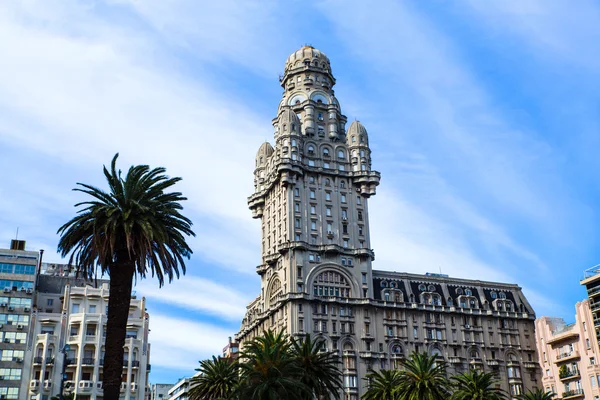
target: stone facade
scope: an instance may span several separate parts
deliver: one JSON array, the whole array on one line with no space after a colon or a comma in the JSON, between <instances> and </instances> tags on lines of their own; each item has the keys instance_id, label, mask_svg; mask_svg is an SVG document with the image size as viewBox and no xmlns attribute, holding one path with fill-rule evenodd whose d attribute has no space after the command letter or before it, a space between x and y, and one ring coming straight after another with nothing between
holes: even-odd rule
<instances>
[{"instance_id":1,"label":"stone facade","mask_svg":"<svg viewBox=\"0 0 600 400\"><path fill-rule=\"evenodd\" d=\"M576 304L576 317L574 323L567 325L564 320L559 318L543 317L536 320L536 343L543 376L542 381L544 389L552 392L564 399L600 399L600 349L596 340L592 314L589 301L585 300Z\"/></svg>"},{"instance_id":2,"label":"stone facade","mask_svg":"<svg viewBox=\"0 0 600 400\"><path fill-rule=\"evenodd\" d=\"M540 379L535 344L534 311L517 285L450 278L439 274L418 275L371 270L374 254L370 246L369 215L369 198L375 194L381 175L372 169L368 134L361 122L355 121L345 130L347 120L333 91L334 81L328 57L310 46L305 46L288 57L281 83L284 90L277 117L273 119L275 146L265 143L259 147L254 175L255 192L248 200L254 218L260 218L262 227L262 263L256 269L261 278L261 293L248 307L236 340L241 344L268 329L277 330L283 329L294 335L314 334L325 338L329 349L338 352L342 359L345 399L358 400L365 390L363 378L369 369L394 368L403 357L414 351L426 351L440 356L448 362L449 373L465 371L469 366L499 373L502 388L515 395L538 384Z\"/></svg>"},{"instance_id":3,"label":"stone facade","mask_svg":"<svg viewBox=\"0 0 600 400\"><path fill-rule=\"evenodd\" d=\"M65 371L64 394L75 394L79 400L94 399L101 400L103 396L102 383L106 314L108 304L109 288L108 281L102 280L95 282L99 287L93 287L90 282L75 278L74 273L65 266L51 264L46 266L46 273L39 276L37 289L35 295L36 306L32 315L32 363L26 374L30 399L44 399L60 393L61 373ZM131 298L130 315L128 320L123 369L124 380L121 387L121 400L145 400L148 380L150 348L148 340L149 328L149 317L145 310L146 303L144 298L138 300L135 296ZM65 344L70 347L64 352Z\"/></svg>"}]
</instances>

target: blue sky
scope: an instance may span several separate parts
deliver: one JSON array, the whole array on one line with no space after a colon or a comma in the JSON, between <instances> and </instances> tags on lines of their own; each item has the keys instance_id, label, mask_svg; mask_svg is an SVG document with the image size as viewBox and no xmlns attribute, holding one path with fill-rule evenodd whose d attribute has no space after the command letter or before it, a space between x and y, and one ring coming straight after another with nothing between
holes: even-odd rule
<instances>
[{"instance_id":1,"label":"blue sky","mask_svg":"<svg viewBox=\"0 0 600 400\"><path fill-rule=\"evenodd\" d=\"M329 55L337 82L336 94L349 120L360 119L369 131L374 166L383 176L377 195L370 203L372 239L377 269L422 273L441 270L451 276L514 282L522 286L538 314L573 318L575 302L586 296L579 283L583 270L599 262L600 184L599 132L600 6L592 1L377 1L203 1L187 0L25 1L0 2L0 167L4 172L0 189L0 240L8 244L17 228L32 250L44 248L46 261L58 261L56 229L74 213L73 205L83 198L70 190L79 181L103 186L101 168L118 151L122 168L137 162L165 166L170 174L183 177L180 188L190 199L185 208L195 224L194 254L186 278L159 291L155 281L141 282L136 291L147 297L152 327L152 383L169 383L192 373L199 360L218 353L238 328L246 303L258 294L259 226L246 207L246 197L252 192L254 155L262 141L272 139L271 122L282 94L277 80L287 56L307 42Z\"/></svg>"}]
</instances>

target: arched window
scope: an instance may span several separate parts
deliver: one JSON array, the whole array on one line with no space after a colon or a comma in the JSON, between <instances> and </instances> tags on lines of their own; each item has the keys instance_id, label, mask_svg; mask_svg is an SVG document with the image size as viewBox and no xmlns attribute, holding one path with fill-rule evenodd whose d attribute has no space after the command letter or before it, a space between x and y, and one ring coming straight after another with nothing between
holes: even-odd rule
<instances>
[{"instance_id":1,"label":"arched window","mask_svg":"<svg viewBox=\"0 0 600 400\"><path fill-rule=\"evenodd\" d=\"M465 289L465 293L467 296L471 296L472 295L472 291L469 289Z\"/></svg>"},{"instance_id":2,"label":"arched window","mask_svg":"<svg viewBox=\"0 0 600 400\"><path fill-rule=\"evenodd\" d=\"M420 284L418 288L419 288L419 291L425 291L426 289L426 285L424 284Z\"/></svg>"},{"instance_id":3,"label":"arched window","mask_svg":"<svg viewBox=\"0 0 600 400\"><path fill-rule=\"evenodd\" d=\"M502 299L506 299L506 294L504 292L500 292L499 294L499 298Z\"/></svg>"},{"instance_id":4,"label":"arched window","mask_svg":"<svg viewBox=\"0 0 600 400\"><path fill-rule=\"evenodd\" d=\"M403 347L398 344L393 344L391 348L391 353L397 355L402 355L403 353Z\"/></svg>"},{"instance_id":5,"label":"arched window","mask_svg":"<svg viewBox=\"0 0 600 400\"><path fill-rule=\"evenodd\" d=\"M326 178L325 180L325 184L326 186L330 186L330 182L331 183L329 178Z\"/></svg>"},{"instance_id":6,"label":"arched window","mask_svg":"<svg viewBox=\"0 0 600 400\"><path fill-rule=\"evenodd\" d=\"M436 347L434 347L431 351L431 356L435 356L436 358L440 360L444 358L443 357L442 353L440 349Z\"/></svg>"},{"instance_id":7,"label":"arched window","mask_svg":"<svg viewBox=\"0 0 600 400\"><path fill-rule=\"evenodd\" d=\"M273 302L279 294L280 294L282 285L281 286L281 282L277 277L272 283L269 296L270 301Z\"/></svg>"},{"instance_id":8,"label":"arched window","mask_svg":"<svg viewBox=\"0 0 600 400\"><path fill-rule=\"evenodd\" d=\"M345 182L343 179L340 183L340 188L345 188Z\"/></svg>"},{"instance_id":9,"label":"arched window","mask_svg":"<svg viewBox=\"0 0 600 400\"><path fill-rule=\"evenodd\" d=\"M490 293L490 297L493 299L496 299L497 297L497 293L493 291Z\"/></svg>"},{"instance_id":10,"label":"arched window","mask_svg":"<svg viewBox=\"0 0 600 400\"><path fill-rule=\"evenodd\" d=\"M326 271L319 274L315 279L313 285L314 296L326 296L348 298L351 296L351 292L350 285L346 279L339 273L334 271Z\"/></svg>"},{"instance_id":11,"label":"arched window","mask_svg":"<svg viewBox=\"0 0 600 400\"><path fill-rule=\"evenodd\" d=\"M476 349L472 349L470 352L470 357L473 359L477 359L479 358L479 354L477 350Z\"/></svg>"},{"instance_id":12,"label":"arched window","mask_svg":"<svg viewBox=\"0 0 600 400\"><path fill-rule=\"evenodd\" d=\"M461 288L457 288L456 290L456 294L461 295L463 294L463 290Z\"/></svg>"},{"instance_id":13,"label":"arched window","mask_svg":"<svg viewBox=\"0 0 600 400\"><path fill-rule=\"evenodd\" d=\"M388 285L386 281L381 281L380 285L382 286L380 287L387 288L388 286Z\"/></svg>"},{"instance_id":14,"label":"arched window","mask_svg":"<svg viewBox=\"0 0 600 400\"><path fill-rule=\"evenodd\" d=\"M329 156L330 152L329 154L329 149L327 148L323 148L323 156L327 156L325 157Z\"/></svg>"},{"instance_id":15,"label":"arched window","mask_svg":"<svg viewBox=\"0 0 600 400\"><path fill-rule=\"evenodd\" d=\"M338 150L338 157L339 159L343 159L345 158L345 154L343 150Z\"/></svg>"},{"instance_id":16,"label":"arched window","mask_svg":"<svg viewBox=\"0 0 600 400\"><path fill-rule=\"evenodd\" d=\"M310 145L307 148L307 150L308 154L313 155L314 153L314 146Z\"/></svg>"}]
</instances>

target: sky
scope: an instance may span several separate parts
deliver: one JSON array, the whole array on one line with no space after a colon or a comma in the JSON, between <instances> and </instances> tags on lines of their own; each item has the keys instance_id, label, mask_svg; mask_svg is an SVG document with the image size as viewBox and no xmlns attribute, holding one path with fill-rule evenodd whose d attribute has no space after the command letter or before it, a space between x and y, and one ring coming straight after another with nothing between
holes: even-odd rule
<instances>
[{"instance_id":1,"label":"sky","mask_svg":"<svg viewBox=\"0 0 600 400\"><path fill-rule=\"evenodd\" d=\"M369 132L374 168L383 174L377 195L370 200L371 239L376 269L420 273L441 271L449 276L519 283L538 314L574 319L574 304L586 296L579 282L585 269L599 263L600 141L600 4L590 0L391 1L335 0L319 1L91 0L0 1L0 168L5 172L0 180L0 243L8 245L18 232L30 250L45 249L44 260L58 262L56 229L75 214L74 204L86 197L71 190L79 181L106 188L101 169L118 152L121 169L137 163L166 167L170 175L184 178L178 187L188 198L184 211L193 221L197 236L189 241L194 252L185 278L159 289L156 280L139 281L135 293L147 297L151 323L151 383L172 383L193 373L200 360L219 353L239 328L247 303L258 295L260 283L254 268L261 263L259 221L252 219L245 200L252 192L254 157L262 141L273 140L271 122L283 93L278 81L288 54L309 43L329 56L336 81L336 95L349 122L359 118Z\"/></svg>"}]
</instances>

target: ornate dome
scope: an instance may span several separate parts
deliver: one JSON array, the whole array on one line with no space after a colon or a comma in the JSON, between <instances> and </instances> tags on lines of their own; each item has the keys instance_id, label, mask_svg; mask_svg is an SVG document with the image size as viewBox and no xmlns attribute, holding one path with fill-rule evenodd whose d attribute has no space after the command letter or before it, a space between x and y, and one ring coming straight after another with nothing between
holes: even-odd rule
<instances>
[{"instance_id":1,"label":"ornate dome","mask_svg":"<svg viewBox=\"0 0 600 400\"><path fill-rule=\"evenodd\" d=\"M264 142L260 147L257 153L256 158L256 167L264 166L266 163L268 159L274 152L274 150L270 143L266 142Z\"/></svg>"},{"instance_id":2,"label":"ornate dome","mask_svg":"<svg viewBox=\"0 0 600 400\"><path fill-rule=\"evenodd\" d=\"M353 121L350 126L346 134L347 138L348 145L368 145L368 136L366 128L358 121Z\"/></svg>"},{"instance_id":3,"label":"ornate dome","mask_svg":"<svg viewBox=\"0 0 600 400\"><path fill-rule=\"evenodd\" d=\"M294 111L286 107L281 113L278 120L279 126L279 134L288 134L292 132L297 133L295 134L300 134L300 121L298 117Z\"/></svg>"},{"instance_id":4,"label":"ornate dome","mask_svg":"<svg viewBox=\"0 0 600 400\"><path fill-rule=\"evenodd\" d=\"M330 69L330 62L328 58L325 54L311 46L306 45L301 48L289 56L286 61L284 71L287 72L291 69L305 66L307 62L312 66L317 67L329 71Z\"/></svg>"}]
</instances>

